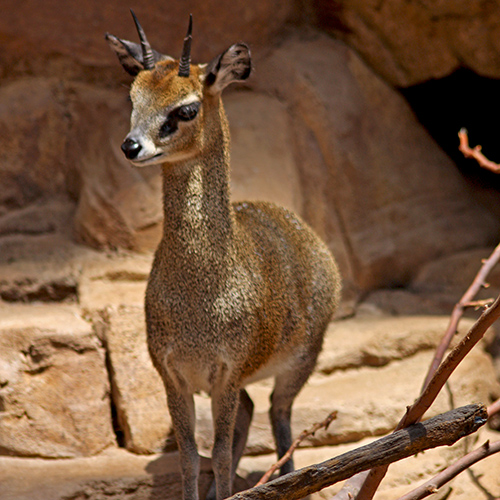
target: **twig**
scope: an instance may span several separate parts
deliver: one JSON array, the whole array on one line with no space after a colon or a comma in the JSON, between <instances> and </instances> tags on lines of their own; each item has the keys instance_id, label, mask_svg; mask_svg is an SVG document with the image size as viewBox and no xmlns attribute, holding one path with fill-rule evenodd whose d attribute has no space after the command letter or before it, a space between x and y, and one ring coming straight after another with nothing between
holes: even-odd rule
<instances>
[{"instance_id":1,"label":"twig","mask_svg":"<svg viewBox=\"0 0 500 500\"><path fill-rule=\"evenodd\" d=\"M448 327L437 349L433 360L430 366L423 385L423 389L426 387L439 366L447 349L453 337L457 331L459 322L464 313L464 309L469 305L474 304L473 300L476 295L486 284L486 278L493 267L497 264L500 259L500 243L483 263L472 283L452 311Z\"/></svg>"},{"instance_id":2,"label":"twig","mask_svg":"<svg viewBox=\"0 0 500 500\"><path fill-rule=\"evenodd\" d=\"M485 407L479 404L462 407L445 413L421 423L415 424L384 437L367 445L348 452L319 464L312 465L280 477L267 483L250 489L232 496L230 500L269 500L277 498L289 500L297 500L351 476L358 471L366 470L372 466L383 465L408 457L425 450L439 446L450 445L459 439L474 432L486 422L487 416Z\"/></svg>"},{"instance_id":3,"label":"twig","mask_svg":"<svg viewBox=\"0 0 500 500\"><path fill-rule=\"evenodd\" d=\"M460 142L459 149L465 157L474 159L478 162L480 166L489 170L495 173L500 173L500 165L493 162L484 156L484 155L481 151L482 147L478 145L473 148L470 148L468 138L467 130L463 127L458 134Z\"/></svg>"},{"instance_id":4,"label":"twig","mask_svg":"<svg viewBox=\"0 0 500 500\"><path fill-rule=\"evenodd\" d=\"M419 500L428 496L434 493L445 484L472 465L483 459L496 453L500 452L500 440L490 444L488 441L479 448L469 453L434 477L397 500Z\"/></svg>"},{"instance_id":5,"label":"twig","mask_svg":"<svg viewBox=\"0 0 500 500\"><path fill-rule=\"evenodd\" d=\"M310 436L315 434L315 432L322 428L328 429L328 427L333 420L337 418L337 411L332 411L325 420L319 423L315 423L311 428L303 431L299 436L292 444L285 454L281 457L279 461L272 466L261 478L255 486L259 486L267 482L274 472L289 460L292 456L295 450L303 440Z\"/></svg>"},{"instance_id":6,"label":"twig","mask_svg":"<svg viewBox=\"0 0 500 500\"><path fill-rule=\"evenodd\" d=\"M487 407L488 418L492 417L494 415L499 412L500 412L500 398L493 403Z\"/></svg>"}]
</instances>

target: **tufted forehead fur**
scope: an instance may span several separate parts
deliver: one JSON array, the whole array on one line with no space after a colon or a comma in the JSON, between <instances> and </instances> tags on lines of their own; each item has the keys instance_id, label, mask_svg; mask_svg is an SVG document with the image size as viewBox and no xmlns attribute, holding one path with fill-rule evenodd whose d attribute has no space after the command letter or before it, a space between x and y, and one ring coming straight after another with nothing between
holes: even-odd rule
<instances>
[{"instance_id":1,"label":"tufted forehead fur","mask_svg":"<svg viewBox=\"0 0 500 500\"><path fill-rule=\"evenodd\" d=\"M182 77L178 76L178 71L179 63L176 61L160 61L152 71L143 71L138 74L132 85L130 95L134 104L138 104L145 99L152 100L151 104L155 104L159 109L166 108L183 101L192 96L201 100L203 95L203 88L204 72L200 66L192 65L189 77Z\"/></svg>"}]
</instances>

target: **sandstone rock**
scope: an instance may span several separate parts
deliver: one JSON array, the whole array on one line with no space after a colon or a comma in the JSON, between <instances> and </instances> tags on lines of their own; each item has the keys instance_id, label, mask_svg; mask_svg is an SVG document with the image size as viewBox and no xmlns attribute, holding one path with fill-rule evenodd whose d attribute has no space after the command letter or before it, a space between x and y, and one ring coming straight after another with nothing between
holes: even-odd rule
<instances>
[{"instance_id":1,"label":"sandstone rock","mask_svg":"<svg viewBox=\"0 0 500 500\"><path fill-rule=\"evenodd\" d=\"M409 86L429 79L443 77L459 67L467 67L484 76L498 78L500 74L500 65L496 56L500 49L498 33L499 12L495 5L475 0L466 3L456 0L441 2L430 1L403 3L396 0L386 1L380 4L371 2L352 2L345 0L333 3L322 0L314 4L319 24L342 38L359 52L379 74L395 86Z\"/></svg>"},{"instance_id":2,"label":"sandstone rock","mask_svg":"<svg viewBox=\"0 0 500 500\"><path fill-rule=\"evenodd\" d=\"M81 276L79 282L79 304L86 311L102 310L109 306L131 305L143 308L147 280L152 262L152 254L120 254L87 261L82 265ZM141 330L144 329L142 312L136 311L140 318Z\"/></svg>"},{"instance_id":3,"label":"sandstone rock","mask_svg":"<svg viewBox=\"0 0 500 500\"><path fill-rule=\"evenodd\" d=\"M65 191L66 179L72 166L64 163L66 150L67 136L60 133L68 127L68 120L64 113L64 106L62 102L62 93L53 79L26 78L21 80L4 84L0 88L0 125L2 129L0 140L0 146L4 152L0 177L2 188L0 196L0 233L6 234L18 232L23 232L23 225L20 220L33 219L29 214L17 214L18 221L14 225L12 219L17 216L15 212L30 204L51 198ZM24 229L30 232L39 232L41 227L37 225Z\"/></svg>"},{"instance_id":4,"label":"sandstone rock","mask_svg":"<svg viewBox=\"0 0 500 500\"><path fill-rule=\"evenodd\" d=\"M119 449L113 449L94 457L54 461L0 457L0 497L5 500L100 500L104 498L116 500L177 500L181 494L181 480L178 454L174 453L144 457L135 455ZM200 497L204 498L213 478L210 459L202 458L200 465ZM245 489L249 486L246 481L237 477L235 484L236 492Z\"/></svg>"},{"instance_id":5,"label":"sandstone rock","mask_svg":"<svg viewBox=\"0 0 500 500\"><path fill-rule=\"evenodd\" d=\"M137 35L127 7L118 0L111 0L105 4L92 0L82 6L57 0L50 2L43 7L35 1L29 0L21 5L9 0L3 4L5 15L0 22L0 30L4 35L4 50L2 56L4 63L12 65L21 59L40 59L44 61L55 54L62 54L84 65L118 64L103 39L106 32L111 32L115 35L137 41ZM135 9L153 47L159 51L179 58L187 26L189 13L193 13L195 26L194 31L193 56L201 62L207 62L231 44L241 40L264 47L283 29L283 25L294 11L294 5L284 0L261 0L250 5L243 0L221 2L209 1L201 2L194 0L166 5L163 1L155 0Z\"/></svg>"},{"instance_id":6,"label":"sandstone rock","mask_svg":"<svg viewBox=\"0 0 500 500\"><path fill-rule=\"evenodd\" d=\"M115 444L111 421L111 411L108 376L106 372L104 351L90 325L79 317L78 310L69 306L11 306L0 307L0 364L1 368L0 395L0 454L57 458L93 455Z\"/></svg>"},{"instance_id":7,"label":"sandstone rock","mask_svg":"<svg viewBox=\"0 0 500 500\"><path fill-rule=\"evenodd\" d=\"M290 144L292 140L290 125L290 117L284 105L271 96L249 91L236 91L228 94L223 100L227 112L231 134L231 175L232 197L235 201L244 200L258 200L269 201L288 208L300 214L302 210L302 198L301 181Z\"/></svg>"},{"instance_id":8,"label":"sandstone rock","mask_svg":"<svg viewBox=\"0 0 500 500\"><path fill-rule=\"evenodd\" d=\"M409 357L418 352L436 348L448 327L449 316L436 316L384 317L363 316L331 323L326 334L324 344L317 363L316 371L325 374L329 374L335 371L366 366L384 366L392 361ZM468 331L474 322L469 319L463 319L458 332L462 335Z\"/></svg>"},{"instance_id":9,"label":"sandstone rock","mask_svg":"<svg viewBox=\"0 0 500 500\"><path fill-rule=\"evenodd\" d=\"M166 398L164 386L150 359L146 343L145 321L143 307L109 307L105 314L106 325L104 334L110 362L109 368L111 372L113 397L117 410L120 427L124 434L126 448L136 453L149 453L162 451L170 428L170 418L166 404Z\"/></svg>"},{"instance_id":10,"label":"sandstone rock","mask_svg":"<svg viewBox=\"0 0 500 500\"><path fill-rule=\"evenodd\" d=\"M266 60L256 62L259 68L257 87L273 92L286 102L293 117L296 153L303 183L304 215L326 238L339 261L347 282L365 290L377 287L407 284L420 265L439 256L486 244L497 231L497 222L470 197L465 183L451 162L422 129L404 99L373 74L357 56L340 42L318 35L305 39L291 38L274 51Z\"/></svg>"},{"instance_id":11,"label":"sandstone rock","mask_svg":"<svg viewBox=\"0 0 500 500\"><path fill-rule=\"evenodd\" d=\"M461 252L434 260L422 266L412 283L411 288L420 293L429 293L443 296L450 295L455 296L455 302L458 301L470 285L481 268L483 260L489 257L493 251L493 248L478 248L467 251ZM500 291L500 268L496 266L488 273L487 282L491 286L484 290L480 290L477 299L483 299L490 297L496 297Z\"/></svg>"}]
</instances>

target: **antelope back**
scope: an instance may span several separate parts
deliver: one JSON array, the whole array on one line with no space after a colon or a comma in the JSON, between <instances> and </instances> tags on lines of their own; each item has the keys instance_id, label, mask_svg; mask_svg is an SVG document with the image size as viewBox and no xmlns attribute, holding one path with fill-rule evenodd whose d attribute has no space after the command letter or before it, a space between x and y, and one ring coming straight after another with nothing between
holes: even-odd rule
<instances>
[{"instance_id":1,"label":"antelope back","mask_svg":"<svg viewBox=\"0 0 500 500\"><path fill-rule=\"evenodd\" d=\"M132 12L139 35L140 44L121 39L109 34L105 35L108 42L117 55L124 69L135 77L130 93L133 108L131 118L131 128L122 145L122 149L126 157L136 166L143 166L161 163L182 161L200 154L210 141L214 124L221 121L220 96L223 89L232 82L245 80L250 75L251 69L250 51L247 45L241 43L235 44L207 64L191 64L190 56L192 21L191 17L180 60L158 53L151 48L142 28Z\"/></svg>"}]
</instances>

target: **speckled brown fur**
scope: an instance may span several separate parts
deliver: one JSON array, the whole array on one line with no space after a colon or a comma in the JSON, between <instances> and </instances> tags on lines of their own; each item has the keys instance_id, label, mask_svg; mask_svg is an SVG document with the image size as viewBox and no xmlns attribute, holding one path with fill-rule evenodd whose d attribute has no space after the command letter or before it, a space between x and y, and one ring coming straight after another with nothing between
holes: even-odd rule
<instances>
[{"instance_id":1,"label":"speckled brown fur","mask_svg":"<svg viewBox=\"0 0 500 500\"><path fill-rule=\"evenodd\" d=\"M270 203L250 202L231 204L229 192L229 133L220 93L229 83L247 78L250 68L250 53L244 44L236 44L208 65L192 65L189 77L177 76L178 63L170 58L155 61L155 69L139 71L131 89L133 110L126 154L135 166L162 162L164 193L164 235L156 252L146 292L146 315L149 349L154 364L165 382L168 404L181 455L184 500L197 500L198 456L194 439L194 412L193 393L204 390L211 395L215 434L213 454L215 484L208 496L220 500L230 495L232 479L245 444L253 406L243 386L264 377L276 377L270 413L279 456L291 445L290 416L293 401L312 371L322 344L323 335L339 300L340 280L336 265L326 246L299 216ZM178 123L175 131L163 138L158 131L165 119L171 118L187 102L201 103L195 117ZM125 42L111 36L110 44L124 59ZM282 467L281 474L293 470L293 462ZM134 75L141 63L140 57L133 61Z\"/></svg>"}]
</instances>

